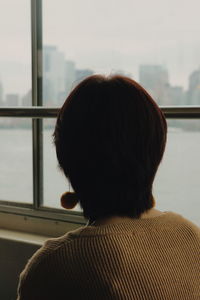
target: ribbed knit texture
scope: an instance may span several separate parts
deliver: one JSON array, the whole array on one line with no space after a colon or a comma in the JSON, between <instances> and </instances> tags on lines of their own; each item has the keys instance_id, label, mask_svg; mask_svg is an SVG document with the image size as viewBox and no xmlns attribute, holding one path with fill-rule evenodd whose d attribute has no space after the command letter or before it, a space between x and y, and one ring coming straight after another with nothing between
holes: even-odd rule
<instances>
[{"instance_id":1,"label":"ribbed knit texture","mask_svg":"<svg viewBox=\"0 0 200 300\"><path fill-rule=\"evenodd\" d=\"M144 300L156 299L175 300L195 300L200 299L200 228L180 215L172 212L167 212L157 217L146 219L134 219L124 223L95 226L84 226L59 238L48 240L42 248L35 253L20 276L18 300L62 299L91 300L131 299Z\"/></svg>"}]
</instances>

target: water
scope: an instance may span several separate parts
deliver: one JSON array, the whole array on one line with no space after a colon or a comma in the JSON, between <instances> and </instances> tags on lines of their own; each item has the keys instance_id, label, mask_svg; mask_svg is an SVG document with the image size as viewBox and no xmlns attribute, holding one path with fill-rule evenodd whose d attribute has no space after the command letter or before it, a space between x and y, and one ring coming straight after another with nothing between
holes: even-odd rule
<instances>
[{"instance_id":1,"label":"water","mask_svg":"<svg viewBox=\"0 0 200 300\"><path fill-rule=\"evenodd\" d=\"M159 168L154 185L154 194L156 202L156 208L165 211L173 211L178 213L200 226L200 161L199 157L200 149L200 131L186 131L174 128L169 128L168 141L164 159ZM0 138L1 142L0 153L0 200L16 201L28 203L32 203L32 134L30 129L22 129L0 129ZM69 189L69 184L57 166L55 151L52 141L52 129L45 129L43 134L44 138L44 205L52 207L60 207L60 195ZM80 210L79 206L76 210Z\"/></svg>"}]
</instances>

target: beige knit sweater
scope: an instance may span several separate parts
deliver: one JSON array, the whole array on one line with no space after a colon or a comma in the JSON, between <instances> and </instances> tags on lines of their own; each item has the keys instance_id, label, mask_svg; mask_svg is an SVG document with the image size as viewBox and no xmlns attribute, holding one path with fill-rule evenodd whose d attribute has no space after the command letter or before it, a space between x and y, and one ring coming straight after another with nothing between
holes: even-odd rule
<instances>
[{"instance_id":1,"label":"beige knit sweater","mask_svg":"<svg viewBox=\"0 0 200 300\"><path fill-rule=\"evenodd\" d=\"M178 214L171 212L166 212L162 215L148 219L133 219L126 223L82 227L61 237L47 241L43 247L35 253L21 274L18 291L18 300L47 300L54 299L99 300L126 299L149 300L153 299L160 300L185 300L200 299L200 228Z\"/></svg>"}]
</instances>

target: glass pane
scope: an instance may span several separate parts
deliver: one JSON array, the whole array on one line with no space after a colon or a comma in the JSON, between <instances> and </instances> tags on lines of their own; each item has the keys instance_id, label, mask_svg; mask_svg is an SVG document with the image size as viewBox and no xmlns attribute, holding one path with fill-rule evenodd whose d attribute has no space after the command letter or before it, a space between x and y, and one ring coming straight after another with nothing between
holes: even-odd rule
<instances>
[{"instance_id":1,"label":"glass pane","mask_svg":"<svg viewBox=\"0 0 200 300\"><path fill-rule=\"evenodd\" d=\"M163 160L159 168L154 184L154 194L156 202L156 208L164 211L169 210L179 213L194 222L200 226L200 219L199 215L200 209L200 201L199 197L200 193L200 162L199 158L200 148L200 120L172 120L168 122L168 138L167 145Z\"/></svg>"},{"instance_id":2,"label":"glass pane","mask_svg":"<svg viewBox=\"0 0 200 300\"><path fill-rule=\"evenodd\" d=\"M26 106L31 105L31 43L30 20L30 1L26 0L22 0L18 1L14 0L1 0L0 19L0 35L1 39L0 56L0 106L15 106L22 105Z\"/></svg>"},{"instance_id":3,"label":"glass pane","mask_svg":"<svg viewBox=\"0 0 200 300\"><path fill-rule=\"evenodd\" d=\"M130 76L141 83L152 95L160 105L189 105L200 104L200 73L199 64L200 40L196 37L200 36L200 20L199 16L200 6L200 1L196 0L187 1L175 0L162 1L158 0L147 1L143 0L137 2L130 0L119 1L111 0L87 0L83 1L77 0L43 0L44 42L44 100L44 105L60 105L74 85L83 78L94 73L101 73L105 74L118 73Z\"/></svg>"},{"instance_id":4,"label":"glass pane","mask_svg":"<svg viewBox=\"0 0 200 300\"><path fill-rule=\"evenodd\" d=\"M43 127L44 131L43 133L44 143L43 147L44 153L44 159L43 157L44 163L44 206L46 206L58 208L62 208L60 204L60 197L63 193L72 189L64 175L59 168L57 161L55 148L53 144L53 140L52 136L54 129L55 123L55 119L43 119ZM79 211L81 210L78 204L74 210Z\"/></svg>"},{"instance_id":5,"label":"glass pane","mask_svg":"<svg viewBox=\"0 0 200 300\"><path fill-rule=\"evenodd\" d=\"M13 201L28 203L31 203L33 198L32 193L33 188L32 181L32 138L31 121L30 119L4 118L0 118L0 142L1 140L0 155L0 200Z\"/></svg>"}]
</instances>

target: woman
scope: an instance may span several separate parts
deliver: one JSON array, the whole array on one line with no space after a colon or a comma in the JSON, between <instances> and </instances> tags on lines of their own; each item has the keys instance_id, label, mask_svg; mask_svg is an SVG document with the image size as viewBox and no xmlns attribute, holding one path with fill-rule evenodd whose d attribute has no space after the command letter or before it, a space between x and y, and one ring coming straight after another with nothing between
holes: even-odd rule
<instances>
[{"instance_id":1,"label":"woman","mask_svg":"<svg viewBox=\"0 0 200 300\"><path fill-rule=\"evenodd\" d=\"M79 202L83 210L84 217L88 220L88 224L59 238L49 240L32 258L21 275L18 299L89 299L182 299L200 299L200 280L199 276L200 268L200 231L198 227L180 215L169 211L162 212L154 208L155 204L152 192L152 187L155 175L163 156L166 142L167 128L166 121L163 114L157 105L147 92L136 82L126 77L119 76L107 77L96 75L88 78L81 82L71 93L60 110L54 134L54 138L59 165L70 182L75 192L62 195L62 205L67 208L72 208Z\"/></svg>"}]
</instances>

